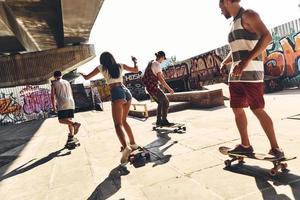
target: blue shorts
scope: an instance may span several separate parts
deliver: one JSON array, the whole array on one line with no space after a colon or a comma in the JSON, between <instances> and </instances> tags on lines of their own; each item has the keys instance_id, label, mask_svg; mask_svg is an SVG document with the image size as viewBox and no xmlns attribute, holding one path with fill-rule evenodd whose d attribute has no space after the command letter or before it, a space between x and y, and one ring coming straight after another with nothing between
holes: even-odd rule
<instances>
[{"instance_id":1,"label":"blue shorts","mask_svg":"<svg viewBox=\"0 0 300 200\"><path fill-rule=\"evenodd\" d=\"M130 101L132 98L132 96L129 90L129 89L124 86L116 86L111 89L111 100L112 102L116 100L122 99L126 101Z\"/></svg>"}]
</instances>

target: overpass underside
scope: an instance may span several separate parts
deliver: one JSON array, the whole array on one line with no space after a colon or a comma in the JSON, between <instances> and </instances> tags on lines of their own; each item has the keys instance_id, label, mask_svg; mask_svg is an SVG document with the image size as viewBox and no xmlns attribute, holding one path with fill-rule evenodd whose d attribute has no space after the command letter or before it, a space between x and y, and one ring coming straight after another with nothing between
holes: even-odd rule
<instances>
[{"instance_id":1,"label":"overpass underside","mask_svg":"<svg viewBox=\"0 0 300 200\"><path fill-rule=\"evenodd\" d=\"M0 2L0 81L0 87L10 87L20 85L47 83L52 75L52 71L61 70L65 73L69 72L75 69L80 65L92 59L95 55L94 49L93 45L85 44L89 38L91 30L104 1L105 0L91 0L87 1L79 0L5 0Z\"/></svg>"}]
</instances>

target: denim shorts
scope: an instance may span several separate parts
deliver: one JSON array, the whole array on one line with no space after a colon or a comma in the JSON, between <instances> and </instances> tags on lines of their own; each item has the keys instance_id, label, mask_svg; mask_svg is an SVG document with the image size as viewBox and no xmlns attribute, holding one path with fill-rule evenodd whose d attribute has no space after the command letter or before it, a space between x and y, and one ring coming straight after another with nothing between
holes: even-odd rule
<instances>
[{"instance_id":1,"label":"denim shorts","mask_svg":"<svg viewBox=\"0 0 300 200\"><path fill-rule=\"evenodd\" d=\"M132 96L129 90L129 89L124 86L116 86L111 89L111 100L112 102L116 100L123 99L126 101L130 101L132 98Z\"/></svg>"}]
</instances>

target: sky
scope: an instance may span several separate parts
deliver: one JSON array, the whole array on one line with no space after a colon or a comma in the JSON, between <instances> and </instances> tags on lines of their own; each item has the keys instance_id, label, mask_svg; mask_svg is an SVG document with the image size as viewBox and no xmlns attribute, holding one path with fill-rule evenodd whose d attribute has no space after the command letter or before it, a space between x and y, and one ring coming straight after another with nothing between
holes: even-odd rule
<instances>
[{"instance_id":1,"label":"sky","mask_svg":"<svg viewBox=\"0 0 300 200\"><path fill-rule=\"evenodd\" d=\"M114 56L117 62L126 64L132 66L131 56L135 56L138 60L139 69L144 69L149 61L155 58L154 53L160 50L164 51L167 57L176 56L177 61L184 60L227 44L227 37L229 29L230 20L226 20L222 14L218 6L219 0L114 0L105 0L92 29L88 44L95 44L96 58L78 68L79 72L87 73L94 69L99 63L99 57L102 52L107 51L111 52ZM300 18L300 0L241 0L241 6L255 10L260 16L269 29L295 19ZM102 76L96 76L91 80L100 78ZM75 82L81 82L81 79Z\"/></svg>"}]
</instances>

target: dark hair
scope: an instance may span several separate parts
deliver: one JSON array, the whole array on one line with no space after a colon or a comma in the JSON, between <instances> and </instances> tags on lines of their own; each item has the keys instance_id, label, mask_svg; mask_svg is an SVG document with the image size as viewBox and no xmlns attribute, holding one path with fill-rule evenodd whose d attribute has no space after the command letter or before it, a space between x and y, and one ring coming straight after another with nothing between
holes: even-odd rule
<instances>
[{"instance_id":1,"label":"dark hair","mask_svg":"<svg viewBox=\"0 0 300 200\"><path fill-rule=\"evenodd\" d=\"M158 58L158 59L162 57L166 58L166 56L164 52L162 51L157 51L159 52L155 53L156 58Z\"/></svg>"},{"instance_id":2,"label":"dark hair","mask_svg":"<svg viewBox=\"0 0 300 200\"><path fill-rule=\"evenodd\" d=\"M55 71L53 75L55 76L53 77L61 77L62 75L61 71Z\"/></svg>"},{"instance_id":3,"label":"dark hair","mask_svg":"<svg viewBox=\"0 0 300 200\"><path fill-rule=\"evenodd\" d=\"M108 52L103 52L100 57L100 63L103 67L104 72L105 71L108 71L109 76L112 78L118 78L120 75L120 64L116 63L116 62L112 54Z\"/></svg>"}]
</instances>

